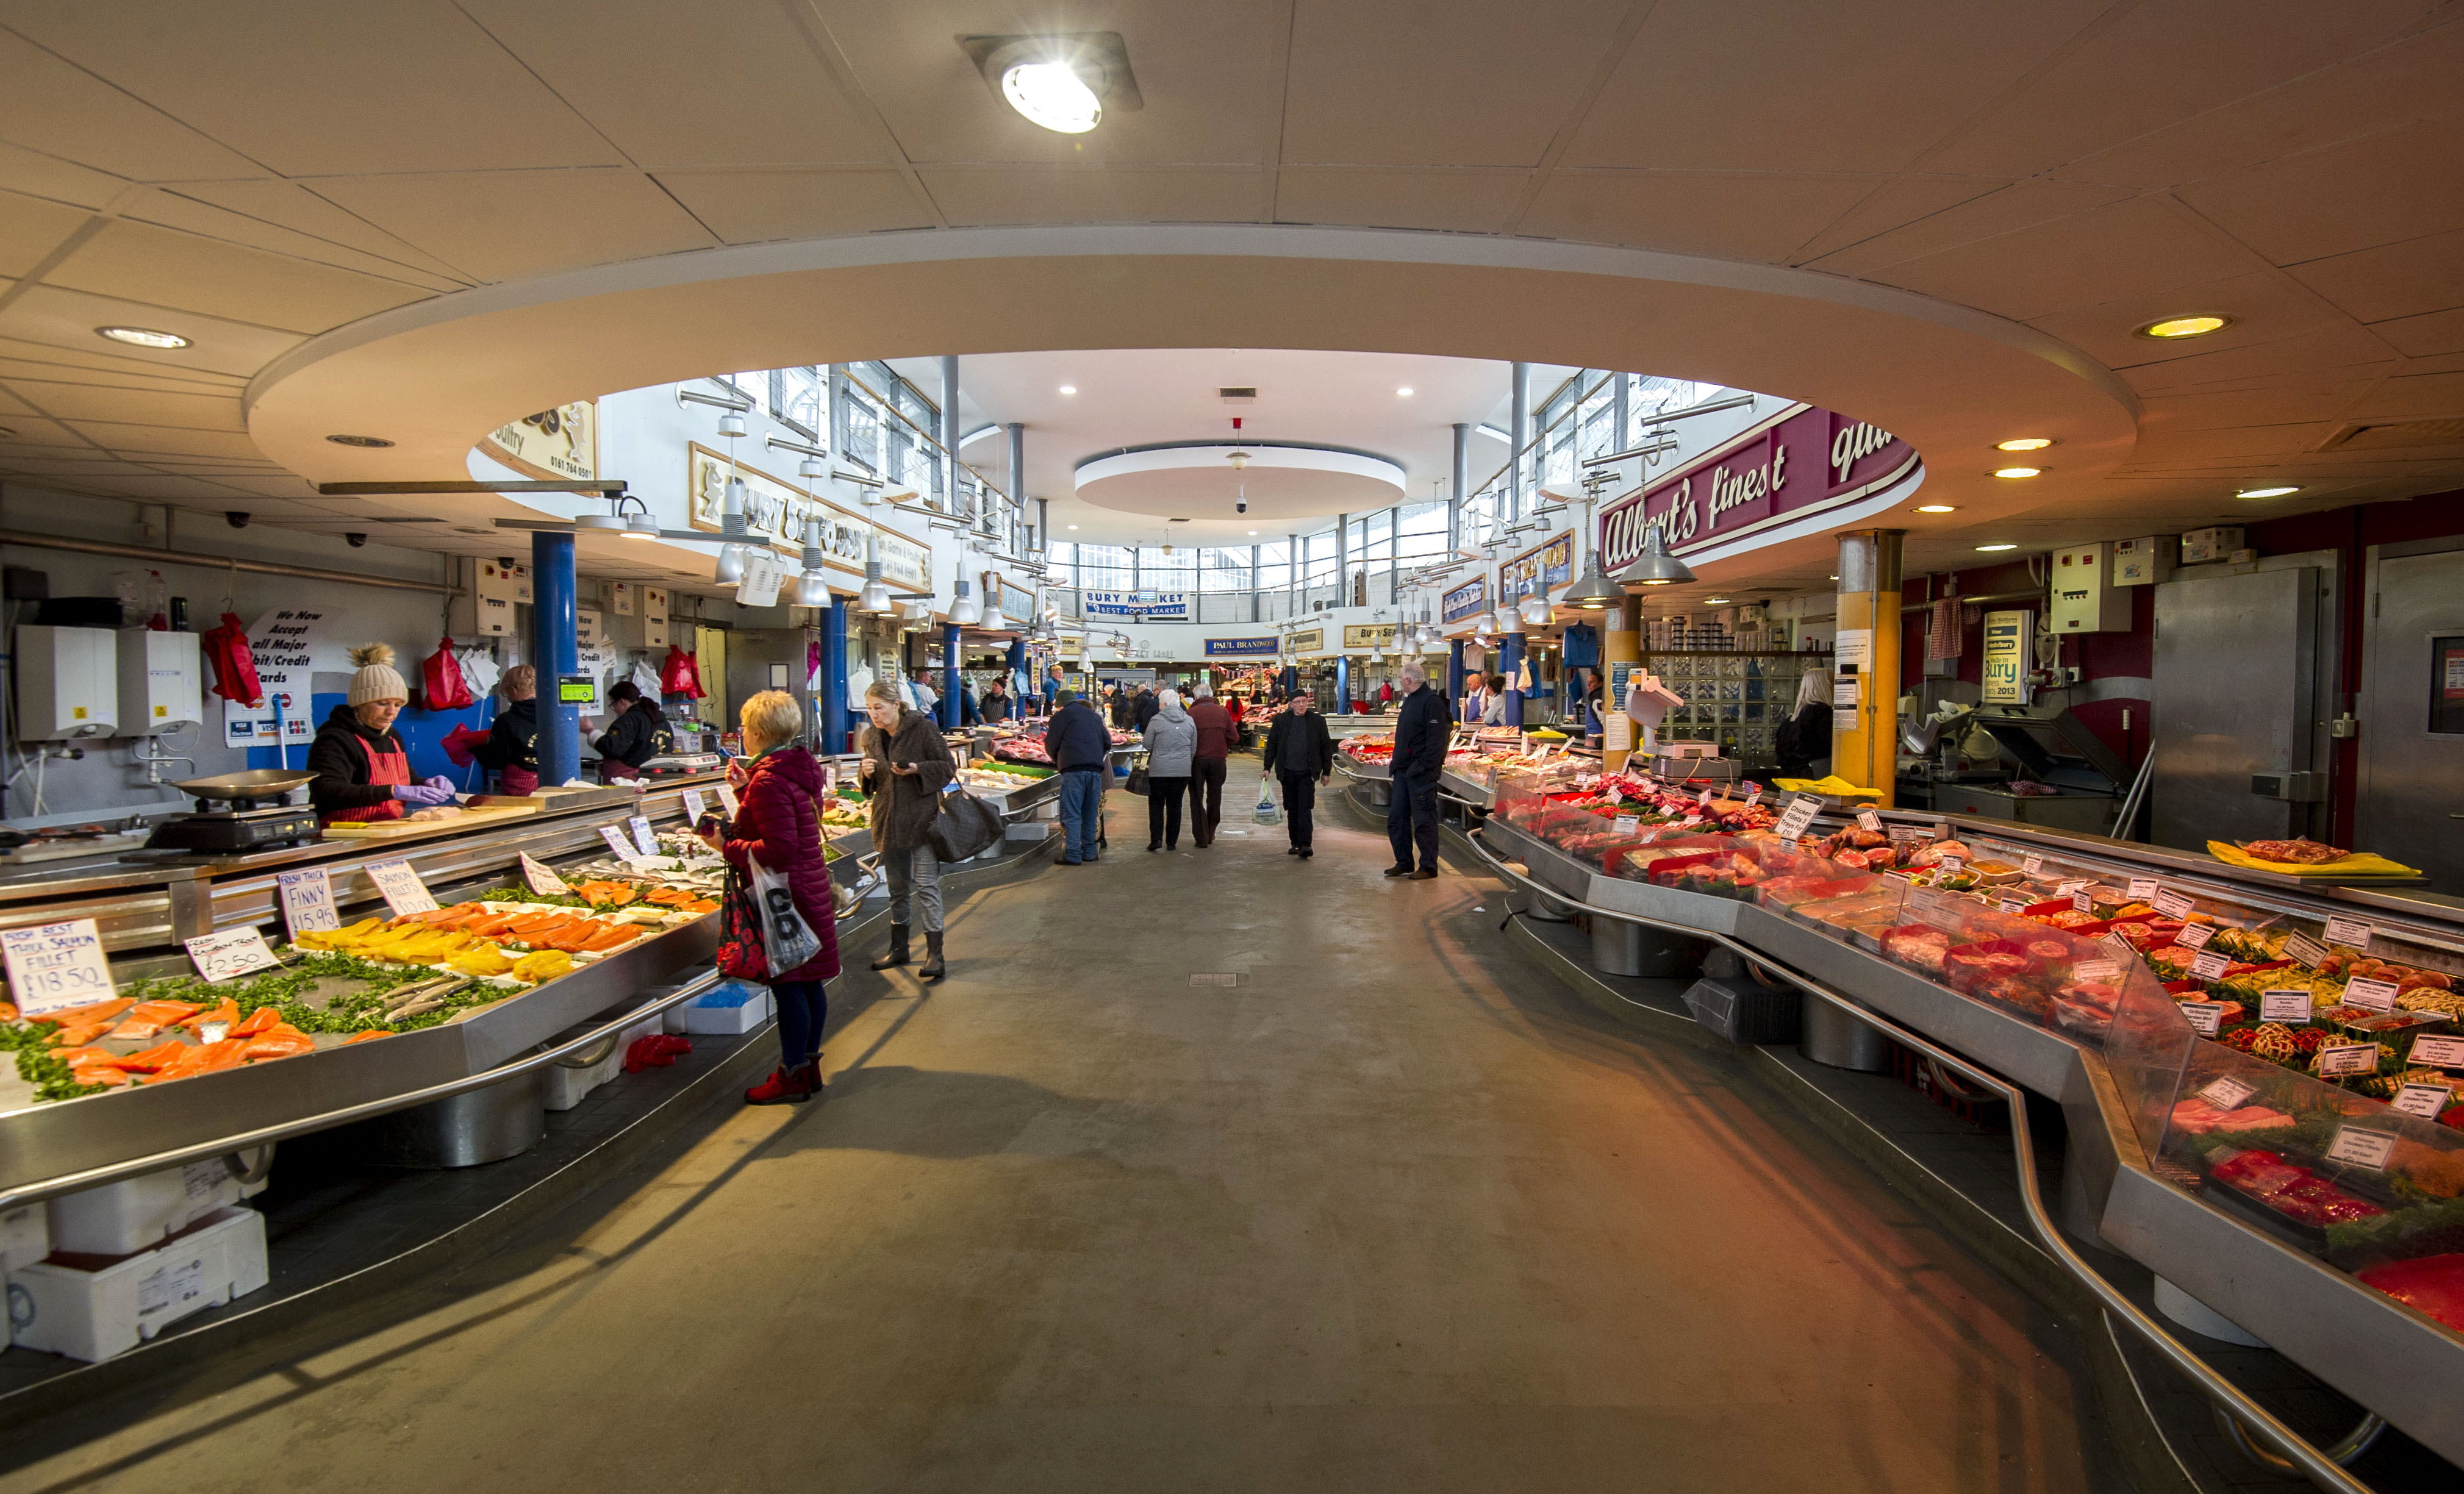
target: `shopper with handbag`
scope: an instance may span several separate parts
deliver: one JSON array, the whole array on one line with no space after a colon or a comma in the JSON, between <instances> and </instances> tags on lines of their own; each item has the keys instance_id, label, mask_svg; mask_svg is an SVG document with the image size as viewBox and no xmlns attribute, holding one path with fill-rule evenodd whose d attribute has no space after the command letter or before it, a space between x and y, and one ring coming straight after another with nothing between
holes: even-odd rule
<instances>
[{"instance_id":1,"label":"shopper with handbag","mask_svg":"<svg viewBox=\"0 0 2464 1494\"><path fill-rule=\"evenodd\" d=\"M1151 851L1177 849L1182 818L1182 802L1191 780L1198 735L1196 724L1181 706L1179 692L1167 687L1156 695L1156 711L1141 731L1148 755L1147 775Z\"/></svg>"},{"instance_id":2,"label":"shopper with handbag","mask_svg":"<svg viewBox=\"0 0 2464 1494\"><path fill-rule=\"evenodd\" d=\"M834 901L821 831L819 801L826 780L820 761L797 741L803 715L794 698L783 691L765 691L748 699L740 710L744 766L737 812L724 827L712 823L702 838L728 862L732 875L717 965L724 974L767 982L775 1000L781 1063L770 1079L745 1092L749 1104L803 1103L821 1091L820 1052L826 1011L826 980L839 975ZM751 889L756 882L785 887L788 902L819 951L788 969L773 969L771 951L781 933L775 920L785 912Z\"/></svg>"},{"instance_id":3,"label":"shopper with handbag","mask_svg":"<svg viewBox=\"0 0 2464 1494\"><path fill-rule=\"evenodd\" d=\"M878 681L866 692L866 710L871 723L859 734L858 748L864 757L859 784L870 798L870 825L873 844L889 881L891 918L889 951L870 967L882 971L909 963L912 918L920 904L928 956L916 974L923 979L938 979L945 974L943 905L938 880L939 865L930 837L942 787L955 779L956 766L942 733L931 716L901 705L893 687Z\"/></svg>"}]
</instances>

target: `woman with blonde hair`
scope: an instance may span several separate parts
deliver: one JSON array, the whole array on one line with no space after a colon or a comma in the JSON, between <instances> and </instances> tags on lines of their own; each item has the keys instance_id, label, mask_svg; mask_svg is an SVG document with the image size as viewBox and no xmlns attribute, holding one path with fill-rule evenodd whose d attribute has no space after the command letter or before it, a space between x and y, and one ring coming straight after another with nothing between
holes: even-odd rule
<instances>
[{"instance_id":1,"label":"woman with blonde hair","mask_svg":"<svg viewBox=\"0 0 2464 1494\"><path fill-rule=\"evenodd\" d=\"M944 976L943 906L938 881L938 864L928 833L937 813L940 790L955 778L956 764L940 731L929 715L901 704L894 687L878 681L866 692L865 707L870 722L858 736L858 750L863 754L860 785L869 795L871 836L889 883L891 920L888 952L871 966L884 971L909 963L911 926L918 904L924 923L928 957L916 974L926 980Z\"/></svg>"},{"instance_id":2,"label":"woman with blonde hair","mask_svg":"<svg viewBox=\"0 0 2464 1494\"><path fill-rule=\"evenodd\" d=\"M775 1000L781 1063L768 1080L745 1092L749 1104L803 1103L823 1089L819 1057L826 1013L826 980L839 975L833 896L821 830L821 799L826 779L819 760L800 743L802 711L790 693L767 690L746 700L740 712L745 768L734 821L703 832L703 838L740 876L751 877L751 861L787 881L797 912L821 940L820 953L783 974L769 971L759 927L728 930L717 961L726 974L767 982Z\"/></svg>"},{"instance_id":3,"label":"woman with blonde hair","mask_svg":"<svg viewBox=\"0 0 2464 1494\"><path fill-rule=\"evenodd\" d=\"M517 665L505 671L498 687L508 704L495 718L487 739L472 748L472 756L482 766L497 772L500 791L514 795L531 795L538 786L537 740L539 733L536 693L537 670L531 665Z\"/></svg>"}]
</instances>

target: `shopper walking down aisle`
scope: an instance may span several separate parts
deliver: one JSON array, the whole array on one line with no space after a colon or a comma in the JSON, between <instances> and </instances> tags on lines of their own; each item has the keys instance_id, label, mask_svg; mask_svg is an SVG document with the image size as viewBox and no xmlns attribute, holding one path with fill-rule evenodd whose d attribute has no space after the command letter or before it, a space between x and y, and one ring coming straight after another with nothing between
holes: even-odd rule
<instances>
[{"instance_id":1,"label":"shopper walking down aisle","mask_svg":"<svg viewBox=\"0 0 2464 1494\"><path fill-rule=\"evenodd\" d=\"M1055 708L1042 738L1047 756L1062 779L1059 811L1065 834L1064 867L1098 861L1101 802L1110 768L1111 735L1092 705L1068 689L1057 692Z\"/></svg>"},{"instance_id":2,"label":"shopper walking down aisle","mask_svg":"<svg viewBox=\"0 0 2464 1494\"><path fill-rule=\"evenodd\" d=\"M394 652L389 646L378 644L350 649L351 662L360 666L350 681L346 704L335 708L313 740L308 757L311 802L321 823L390 821L404 816L407 804L413 810L449 803L455 798L451 781L440 774L423 782L412 780L407 747L392 726L407 699L406 681L392 667Z\"/></svg>"},{"instance_id":3,"label":"shopper walking down aisle","mask_svg":"<svg viewBox=\"0 0 2464 1494\"><path fill-rule=\"evenodd\" d=\"M1195 846L1204 849L1212 845L1218 833L1229 755L1239 732L1232 713L1214 699L1209 685L1197 686L1197 698L1187 709L1196 729L1196 743L1189 784L1191 821Z\"/></svg>"},{"instance_id":4,"label":"shopper walking down aisle","mask_svg":"<svg viewBox=\"0 0 2464 1494\"><path fill-rule=\"evenodd\" d=\"M1164 689L1157 697L1157 709L1142 731L1148 756L1149 851L1177 848L1182 819L1182 801L1192 780L1193 758L1197 744L1197 728L1174 689Z\"/></svg>"},{"instance_id":5,"label":"shopper walking down aisle","mask_svg":"<svg viewBox=\"0 0 2464 1494\"><path fill-rule=\"evenodd\" d=\"M885 970L909 963L913 905L921 904L928 958L918 971L919 978L933 980L944 975L943 909L937 864L928 834L938 809L940 789L955 777L955 764L941 732L930 716L901 704L892 686L878 682L867 690L866 709L871 724L859 735L862 789L870 796L870 830L889 881L891 921L889 951L870 967Z\"/></svg>"},{"instance_id":6,"label":"shopper walking down aisle","mask_svg":"<svg viewBox=\"0 0 2464 1494\"><path fill-rule=\"evenodd\" d=\"M1312 856L1314 790L1331 779L1333 752L1331 734L1323 718L1314 712L1312 695L1296 692L1286 711L1275 717L1262 753L1267 769L1275 774L1283 788L1289 846L1287 852L1307 860Z\"/></svg>"},{"instance_id":7,"label":"shopper walking down aisle","mask_svg":"<svg viewBox=\"0 0 2464 1494\"><path fill-rule=\"evenodd\" d=\"M517 665L505 671L498 687L508 703L494 720L488 738L473 747L472 756L481 766L497 772L499 791L514 795L531 795L538 786L537 736L539 732L536 694L537 670L530 665Z\"/></svg>"},{"instance_id":8,"label":"shopper walking down aisle","mask_svg":"<svg viewBox=\"0 0 2464 1494\"><path fill-rule=\"evenodd\" d=\"M1429 881L1438 875L1439 834L1436 797L1450 734L1449 710L1443 697L1428 686L1425 668L1418 659L1407 659L1398 670L1406 692L1397 714L1391 766L1391 792L1387 827L1396 861L1384 874Z\"/></svg>"},{"instance_id":9,"label":"shopper walking down aisle","mask_svg":"<svg viewBox=\"0 0 2464 1494\"><path fill-rule=\"evenodd\" d=\"M742 877L752 877L752 862L787 881L796 911L821 941L814 957L785 972L769 972L756 902L750 928L732 917L717 958L722 973L767 982L773 994L781 1053L780 1067L763 1083L745 1091L748 1104L803 1103L821 1091L820 1052L826 1011L826 980L839 975L834 902L821 829L819 803L826 780L820 761L796 740L802 726L802 713L792 694L767 690L749 698L738 713L747 767L731 766L730 780L741 779L736 816L724 825L707 820L700 835Z\"/></svg>"}]
</instances>

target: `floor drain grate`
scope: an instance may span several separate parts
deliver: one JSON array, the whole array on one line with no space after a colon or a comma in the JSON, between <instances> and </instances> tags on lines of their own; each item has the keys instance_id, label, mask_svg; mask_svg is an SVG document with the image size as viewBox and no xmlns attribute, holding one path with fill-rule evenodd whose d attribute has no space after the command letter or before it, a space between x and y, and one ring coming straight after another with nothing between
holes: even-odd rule
<instances>
[{"instance_id":1,"label":"floor drain grate","mask_svg":"<svg viewBox=\"0 0 2464 1494\"><path fill-rule=\"evenodd\" d=\"M1240 973L1195 973L1190 976L1190 986L1195 987L1238 987L1242 978Z\"/></svg>"}]
</instances>

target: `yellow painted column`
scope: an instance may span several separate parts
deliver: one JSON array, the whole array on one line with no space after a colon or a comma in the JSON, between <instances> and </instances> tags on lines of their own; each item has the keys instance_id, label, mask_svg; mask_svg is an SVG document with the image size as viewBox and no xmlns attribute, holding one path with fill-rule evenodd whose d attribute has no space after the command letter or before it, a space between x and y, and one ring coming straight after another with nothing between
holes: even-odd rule
<instances>
[{"instance_id":1,"label":"yellow painted column","mask_svg":"<svg viewBox=\"0 0 2464 1494\"><path fill-rule=\"evenodd\" d=\"M1901 621L1903 531L1876 529L1839 533L1832 774L1859 786L1880 791L1881 806L1891 805L1896 770ZM1853 707L1848 704L1851 684L1856 694Z\"/></svg>"},{"instance_id":2,"label":"yellow painted column","mask_svg":"<svg viewBox=\"0 0 2464 1494\"><path fill-rule=\"evenodd\" d=\"M1610 688L1619 664L1639 664L1642 658L1642 599L1629 596L1606 611L1600 618L1600 724L1609 730L1601 739L1600 761L1612 774L1625 766L1625 759L1639 743L1643 729L1629 722L1626 727L1628 746L1620 747L1606 745L1617 740L1617 723L1626 719L1624 698Z\"/></svg>"}]
</instances>

